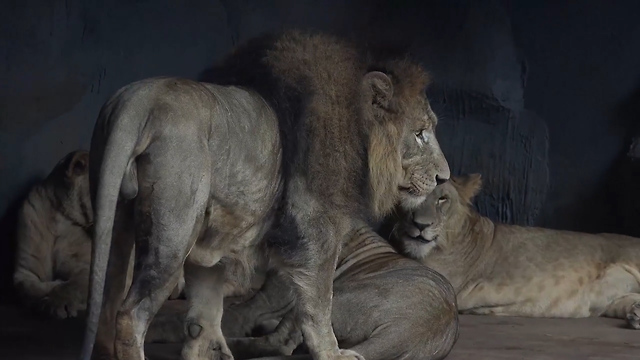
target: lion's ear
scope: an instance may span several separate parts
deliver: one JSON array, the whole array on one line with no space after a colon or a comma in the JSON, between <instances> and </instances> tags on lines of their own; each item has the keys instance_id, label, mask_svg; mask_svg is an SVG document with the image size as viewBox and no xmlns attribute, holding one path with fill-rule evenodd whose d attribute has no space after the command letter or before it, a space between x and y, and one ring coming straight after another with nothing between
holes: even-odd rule
<instances>
[{"instance_id":1,"label":"lion's ear","mask_svg":"<svg viewBox=\"0 0 640 360\"><path fill-rule=\"evenodd\" d=\"M482 187L482 178L480 173L474 173L460 176L452 177L453 182L457 185L456 188L458 192L461 199L466 202L471 202L475 196L479 193Z\"/></svg>"},{"instance_id":2,"label":"lion's ear","mask_svg":"<svg viewBox=\"0 0 640 360\"><path fill-rule=\"evenodd\" d=\"M89 153L85 151L80 151L73 155L71 160L67 169L67 176L71 177L78 176L84 174L88 171Z\"/></svg>"},{"instance_id":3,"label":"lion's ear","mask_svg":"<svg viewBox=\"0 0 640 360\"><path fill-rule=\"evenodd\" d=\"M370 71L364 77L363 84L368 91L371 97L371 103L386 108L393 97L394 88L391 79L387 75L379 71Z\"/></svg>"}]
</instances>

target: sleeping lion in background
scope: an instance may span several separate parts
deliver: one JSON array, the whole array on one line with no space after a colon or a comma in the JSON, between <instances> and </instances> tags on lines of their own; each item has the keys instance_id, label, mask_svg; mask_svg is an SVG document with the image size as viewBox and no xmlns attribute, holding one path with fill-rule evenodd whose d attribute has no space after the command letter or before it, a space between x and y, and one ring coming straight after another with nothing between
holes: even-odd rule
<instances>
[{"instance_id":1,"label":"sleeping lion in background","mask_svg":"<svg viewBox=\"0 0 640 360\"><path fill-rule=\"evenodd\" d=\"M438 186L418 209L403 215L403 219L396 224L391 236L392 241L406 254L444 275L454 286L457 296L458 308L461 313L512 316L570 318L604 316L625 319L633 329L640 329L640 239L616 234L593 234L500 224L478 214L472 206L472 200L481 188L481 177L478 173L456 178Z\"/></svg>"},{"instance_id":2,"label":"sleeping lion in background","mask_svg":"<svg viewBox=\"0 0 640 360\"><path fill-rule=\"evenodd\" d=\"M28 305L36 307L39 311L56 318L74 317L86 309L91 253L91 228L93 224L93 215L89 193L89 178L88 173L89 155L87 151L79 150L71 152L61 159L43 181L32 188L19 210L17 230L17 249L14 276L14 284L18 292ZM178 297L183 286L183 280L173 292L171 298Z\"/></svg>"}]
</instances>

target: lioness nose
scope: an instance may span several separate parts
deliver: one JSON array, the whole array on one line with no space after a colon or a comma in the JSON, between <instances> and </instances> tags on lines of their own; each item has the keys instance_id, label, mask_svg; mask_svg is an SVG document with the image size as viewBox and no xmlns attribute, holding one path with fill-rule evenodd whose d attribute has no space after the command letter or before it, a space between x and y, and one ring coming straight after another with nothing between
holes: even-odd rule
<instances>
[{"instance_id":1,"label":"lioness nose","mask_svg":"<svg viewBox=\"0 0 640 360\"><path fill-rule=\"evenodd\" d=\"M437 185L440 185L445 183L450 179L441 177L438 175L436 175L436 181Z\"/></svg>"},{"instance_id":2,"label":"lioness nose","mask_svg":"<svg viewBox=\"0 0 640 360\"><path fill-rule=\"evenodd\" d=\"M421 223L414 221L414 225L421 231L422 231L427 228L431 226L432 224L432 222L426 223Z\"/></svg>"}]
</instances>

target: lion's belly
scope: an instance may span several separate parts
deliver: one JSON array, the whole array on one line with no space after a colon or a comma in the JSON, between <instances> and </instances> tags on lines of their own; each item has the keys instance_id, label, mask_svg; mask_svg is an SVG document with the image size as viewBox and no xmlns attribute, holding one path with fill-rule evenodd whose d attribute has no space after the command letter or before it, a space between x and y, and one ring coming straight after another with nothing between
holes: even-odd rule
<instances>
[{"instance_id":1,"label":"lion's belly","mask_svg":"<svg viewBox=\"0 0 640 360\"><path fill-rule=\"evenodd\" d=\"M241 256L243 251L257 243L271 223L273 210L282 190L281 167L281 146L277 119L274 113L262 98L256 94L239 88L206 84L214 98L216 105L211 118L211 132L208 145L211 158L212 172L210 197L207 212L202 220L202 226L198 240L189 255L189 261L206 266L211 266L226 256Z\"/></svg>"},{"instance_id":2,"label":"lion's belly","mask_svg":"<svg viewBox=\"0 0 640 360\"><path fill-rule=\"evenodd\" d=\"M576 287L566 289L556 288L535 292L541 288L534 284L529 288L517 285L505 286L501 284L495 285L480 282L475 289L468 293L458 295L458 308L461 314L512 316L539 317L585 317L590 316L589 305L584 289Z\"/></svg>"}]
</instances>

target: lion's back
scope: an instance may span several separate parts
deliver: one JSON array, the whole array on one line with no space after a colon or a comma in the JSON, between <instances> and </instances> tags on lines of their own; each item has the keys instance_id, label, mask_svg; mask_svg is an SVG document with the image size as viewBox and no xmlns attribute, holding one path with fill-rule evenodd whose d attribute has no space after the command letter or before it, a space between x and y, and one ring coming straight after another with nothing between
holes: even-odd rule
<instances>
[{"instance_id":1,"label":"lion's back","mask_svg":"<svg viewBox=\"0 0 640 360\"><path fill-rule=\"evenodd\" d=\"M367 276L360 277L355 281L341 281L334 284L334 309L340 309L340 313L334 311L333 322L338 338L346 337L351 338L358 336L353 332L361 332L364 337L372 331L385 331L388 335L376 337L377 341L386 341L385 346L396 355L399 348L406 352L404 359L442 359L449 353L458 337L458 318L456 296L453 287L443 275L417 262L398 255L398 259L384 264ZM368 314L359 321L359 330L338 324L343 321L353 320L352 315L344 316L353 313ZM380 358L382 354L370 354L375 358ZM346 328L349 333L339 333Z\"/></svg>"},{"instance_id":2,"label":"lion's back","mask_svg":"<svg viewBox=\"0 0 640 360\"><path fill-rule=\"evenodd\" d=\"M562 263L569 265L578 265L582 263L600 262L601 263L614 262L626 257L627 253L640 254L640 239L624 235L607 233L596 234L562 230L508 225L496 225L496 239L502 246L502 253L514 260L550 265Z\"/></svg>"}]
</instances>

